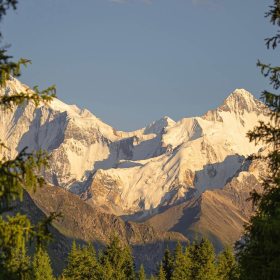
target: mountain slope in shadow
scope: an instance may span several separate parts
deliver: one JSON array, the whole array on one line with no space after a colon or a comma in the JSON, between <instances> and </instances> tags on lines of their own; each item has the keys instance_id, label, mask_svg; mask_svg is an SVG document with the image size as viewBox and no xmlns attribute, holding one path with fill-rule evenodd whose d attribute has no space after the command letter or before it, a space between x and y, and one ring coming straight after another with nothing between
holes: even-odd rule
<instances>
[{"instance_id":1,"label":"mountain slope in shadow","mask_svg":"<svg viewBox=\"0 0 280 280\"><path fill-rule=\"evenodd\" d=\"M221 251L226 243L233 243L241 237L244 225L248 220L253 211L251 202L246 201L250 193L254 189L260 191L262 187L255 174L251 172L240 172L237 177L233 177L230 182L225 185L222 189L209 190L190 200L179 205L175 206L160 214L154 216L145 222L159 230L180 232L190 240L194 239L196 233L200 236L206 236L212 241L217 252ZM253 171L254 168L258 168L254 162L249 168Z\"/></svg>"},{"instance_id":2,"label":"mountain slope in shadow","mask_svg":"<svg viewBox=\"0 0 280 280\"><path fill-rule=\"evenodd\" d=\"M63 213L63 217L60 222L54 222L53 225L62 234L68 238L69 242L74 239L81 243L93 241L96 249L104 248L108 241L110 236L115 233L119 236L122 244L129 244L132 248L135 262L138 268L142 262L148 273L155 269L156 262L160 260L163 252L168 244L170 249L173 249L179 240L182 244L187 244L188 239L179 233L173 232L165 232L155 229L151 226L143 223L138 224L130 221L125 222L120 218L112 214L103 213L93 208L76 195L65 190L59 187L47 186L30 195L37 206L46 216L51 212L55 211Z\"/></svg>"},{"instance_id":3,"label":"mountain slope in shadow","mask_svg":"<svg viewBox=\"0 0 280 280\"><path fill-rule=\"evenodd\" d=\"M54 271L54 275L61 275L62 269L66 267L65 261L71 249L71 244L69 241L69 239L62 234L52 224L49 229L55 242L50 242L48 246L48 252L51 258L52 262L52 267ZM11 212L4 213L4 217L8 215L13 216L19 213L26 216L30 221L33 225L41 222L46 215L39 209L32 199L29 193L24 189L23 192L23 201L21 202L18 200L13 204L14 208ZM28 242L27 244L28 250L28 254L32 256L35 252L35 243L30 246Z\"/></svg>"}]
</instances>

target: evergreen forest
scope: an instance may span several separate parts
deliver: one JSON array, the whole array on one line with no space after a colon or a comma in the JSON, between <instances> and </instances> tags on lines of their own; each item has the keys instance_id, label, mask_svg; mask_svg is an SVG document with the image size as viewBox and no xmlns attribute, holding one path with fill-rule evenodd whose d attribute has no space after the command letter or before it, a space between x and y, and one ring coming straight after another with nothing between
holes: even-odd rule
<instances>
[{"instance_id":1,"label":"evergreen forest","mask_svg":"<svg viewBox=\"0 0 280 280\"><path fill-rule=\"evenodd\" d=\"M46 280L57 279L98 279L111 280L115 279L119 280L123 279L140 280L156 279L167 280L200 279L239 279L239 275L237 263L232 251L230 244L226 245L225 250L216 257L213 245L207 238L203 238L199 241L197 236L193 243L185 247L178 242L172 254L167 247L163 255L162 260L158 263L155 271L150 275L146 274L143 265L137 270L134 263L130 246L126 245L122 246L117 235L110 236L109 244L97 254L94 247L91 243L82 246L73 241L72 248L67 259L67 266L63 271L62 275L55 277L51 265L51 261L46 249L38 245L36 252L32 258L27 254L27 249L17 249L13 250L8 262L5 266L6 270L17 279L27 280L35 279L37 280L42 279Z\"/></svg>"}]
</instances>

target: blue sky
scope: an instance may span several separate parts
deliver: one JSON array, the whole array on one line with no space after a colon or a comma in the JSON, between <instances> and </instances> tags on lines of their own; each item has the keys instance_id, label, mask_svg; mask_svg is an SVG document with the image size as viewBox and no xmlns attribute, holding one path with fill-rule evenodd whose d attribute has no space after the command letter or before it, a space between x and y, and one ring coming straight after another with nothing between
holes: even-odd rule
<instances>
[{"instance_id":1,"label":"blue sky","mask_svg":"<svg viewBox=\"0 0 280 280\"><path fill-rule=\"evenodd\" d=\"M58 98L68 104L75 104L81 108L86 108L106 123L118 130L129 131L139 129L164 116L168 116L176 121L184 117L200 116L210 109L216 109L227 96L237 88L244 88L258 98L262 90L270 88L268 79L264 79L256 65L257 59L269 63L277 64L278 50L267 50L263 39L276 33L277 28L269 24L269 20L264 18L264 14L273 1L249 0L152 0L148 1L126 0L122 1L94 0L25 0L20 3L16 11L9 11L2 23L3 43L11 43L9 52L15 59L24 58L31 59L33 64L23 69L20 81L31 87L38 85L41 90L56 83Z\"/></svg>"}]
</instances>

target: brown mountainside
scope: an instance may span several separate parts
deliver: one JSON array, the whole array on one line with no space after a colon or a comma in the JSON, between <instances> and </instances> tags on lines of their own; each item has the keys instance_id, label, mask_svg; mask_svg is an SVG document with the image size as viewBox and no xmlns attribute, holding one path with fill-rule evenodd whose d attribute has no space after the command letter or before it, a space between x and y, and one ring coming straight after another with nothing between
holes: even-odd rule
<instances>
[{"instance_id":1,"label":"brown mountainside","mask_svg":"<svg viewBox=\"0 0 280 280\"><path fill-rule=\"evenodd\" d=\"M189 240L181 234L173 232L165 232L155 229L151 226L144 223L125 222L120 218L112 214L103 213L93 208L77 196L59 187L47 186L35 192L36 194L32 193L31 196L36 205L47 215L53 211L61 212L64 216L60 222L55 222L54 225L60 232L70 240L75 240L83 242L92 240L95 244L97 249L104 247L108 240L109 236L115 233L119 235L122 243L131 245L137 266L143 263L147 271L154 269L156 262L160 260L163 252L167 245L172 249L178 241L184 244Z\"/></svg>"},{"instance_id":2,"label":"brown mountainside","mask_svg":"<svg viewBox=\"0 0 280 280\"><path fill-rule=\"evenodd\" d=\"M250 191L254 189L261 190L261 185L254 174L247 172L241 172L238 177L235 177L220 190L219 189L209 190L190 200L179 205L170 208L164 212L154 216L145 222L160 230L166 231L171 230L181 233L189 239L193 240L196 232L200 236L207 236L213 243L217 252L222 250L224 246L227 242L233 243L240 238L244 227L244 223L248 220L249 216L253 213L252 204L246 200L249 196Z\"/></svg>"}]
</instances>

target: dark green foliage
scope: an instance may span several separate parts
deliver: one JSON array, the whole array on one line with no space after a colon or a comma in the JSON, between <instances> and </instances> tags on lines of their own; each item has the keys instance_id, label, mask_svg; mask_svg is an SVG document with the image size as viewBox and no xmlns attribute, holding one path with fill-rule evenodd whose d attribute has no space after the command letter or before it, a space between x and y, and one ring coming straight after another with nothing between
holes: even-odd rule
<instances>
[{"instance_id":1,"label":"dark green foliage","mask_svg":"<svg viewBox=\"0 0 280 280\"><path fill-rule=\"evenodd\" d=\"M98 261L100 274L99 279L110 279L121 280L121 279L136 280L135 275L134 268L135 266L132 260L131 249L129 245L123 247L120 245L120 241L117 235L111 236L108 244L104 250L99 254Z\"/></svg>"},{"instance_id":2,"label":"dark green foliage","mask_svg":"<svg viewBox=\"0 0 280 280\"><path fill-rule=\"evenodd\" d=\"M230 244L227 244L225 248L224 252L222 252L218 258L217 268L218 270L218 275L219 279L226 280L231 280L238 279L238 275L237 264L236 259L234 258Z\"/></svg>"},{"instance_id":3,"label":"dark green foliage","mask_svg":"<svg viewBox=\"0 0 280 280\"><path fill-rule=\"evenodd\" d=\"M3 269L0 273L0 279L9 279L14 280L18 279L27 280L32 279L31 270L31 259L30 257L26 255L26 249L24 248L18 249L20 248L16 248L12 250L10 258L7 261L5 265L5 269Z\"/></svg>"},{"instance_id":4,"label":"dark green foliage","mask_svg":"<svg viewBox=\"0 0 280 280\"><path fill-rule=\"evenodd\" d=\"M136 279L139 280L146 280L146 277L143 265L141 264L140 270L137 272Z\"/></svg>"},{"instance_id":5,"label":"dark green foliage","mask_svg":"<svg viewBox=\"0 0 280 280\"><path fill-rule=\"evenodd\" d=\"M71 250L69 254L68 253L67 264L67 268L63 271L63 275L69 277L69 278L72 277L76 276L80 271L78 268L79 268L80 264L78 261L79 258L78 257L79 252L78 252L75 241L73 241Z\"/></svg>"},{"instance_id":6,"label":"dark green foliage","mask_svg":"<svg viewBox=\"0 0 280 280\"><path fill-rule=\"evenodd\" d=\"M169 250L168 245L165 251L164 250L164 255L162 261L163 268L165 272L166 276L166 280L170 280L172 276L173 266L173 259L172 255Z\"/></svg>"},{"instance_id":7,"label":"dark green foliage","mask_svg":"<svg viewBox=\"0 0 280 280\"><path fill-rule=\"evenodd\" d=\"M189 255L189 248L186 248L186 251L184 255L183 250L183 248L179 242L178 242L174 251L173 262L173 270L171 279L174 280L180 280L187 279L190 277L191 261Z\"/></svg>"},{"instance_id":8,"label":"dark green foliage","mask_svg":"<svg viewBox=\"0 0 280 280\"><path fill-rule=\"evenodd\" d=\"M31 153L26 153L26 148L21 151L15 159L8 159L2 155L2 149L9 149L0 139L0 237L0 279L8 279L3 276L10 271L9 264L13 262L15 252L24 250L26 240L33 242L36 236L37 245L44 244L52 239L48 228L52 220L60 216L54 213L36 225L32 225L29 220L25 216L18 214L13 217L7 216L4 220L3 213L12 209L11 204L14 200L18 199L22 200L23 188L35 191L38 186L42 187L45 182L43 178L38 175L42 169L48 167L48 163L49 157L46 152L42 151ZM25 101L29 102L33 102L36 108L40 102L46 103L51 101L55 95L55 89L54 86L40 92L37 87L34 87L34 92L30 90L14 95L6 95L0 97L0 102L1 110L13 110L14 106L24 106ZM21 66L31 62L25 59L15 62L11 61L12 56L6 55L7 49L7 45L0 49L0 88L5 87L7 79L12 79L11 75L18 77L21 73ZM0 22L10 7L16 10L17 0L0 0ZM19 268L22 272L16 274L18 279L22 279L25 267L23 266ZM0 31L0 42L2 38L2 34Z\"/></svg>"},{"instance_id":9,"label":"dark green foliage","mask_svg":"<svg viewBox=\"0 0 280 280\"><path fill-rule=\"evenodd\" d=\"M168 248L165 250L163 258L164 262L158 263L157 271L155 271L156 279L152 274L150 279L167 280L167 271L170 272L170 280L204 280L208 279L213 280L235 280L239 279L237 271L237 266L230 245L225 246L225 251L221 253L217 262L212 243L206 238L202 238L199 243L197 236L192 245L188 245L185 250L179 242L177 244L172 255ZM87 246L77 246L74 241L67 260L67 267L64 271L61 279L75 279L79 280L86 279L119 280L123 279L130 280L147 280L143 265L141 265L140 269L135 276L134 269L134 264L132 260L131 251L129 245L121 246L118 236L113 235L105 249L99 252L99 256L96 260L94 247L90 244Z\"/></svg>"},{"instance_id":10,"label":"dark green foliage","mask_svg":"<svg viewBox=\"0 0 280 280\"><path fill-rule=\"evenodd\" d=\"M154 271L157 276L159 275L160 271L160 269L163 269L164 271L166 280L170 280L172 276L173 266L173 257L169 250L168 245L166 249L164 252L163 258L161 263L157 263L157 266L156 271ZM180 244L178 241L177 245Z\"/></svg>"},{"instance_id":11,"label":"dark green foliage","mask_svg":"<svg viewBox=\"0 0 280 280\"><path fill-rule=\"evenodd\" d=\"M15 10L16 9L16 5L18 2L18 0L1 0L0 5L0 22L2 19L3 15L5 15L7 10L11 7Z\"/></svg>"},{"instance_id":12,"label":"dark green foliage","mask_svg":"<svg viewBox=\"0 0 280 280\"><path fill-rule=\"evenodd\" d=\"M46 249L44 249L40 246L38 246L36 252L35 256L34 254L32 265L33 265L32 270L32 279L35 280L54 280L53 273L53 271L51 267L51 262Z\"/></svg>"},{"instance_id":13,"label":"dark green foliage","mask_svg":"<svg viewBox=\"0 0 280 280\"><path fill-rule=\"evenodd\" d=\"M159 266L157 273L156 271L157 279L158 280L166 280L166 271L165 273L162 263L162 261Z\"/></svg>"},{"instance_id":14,"label":"dark green foliage","mask_svg":"<svg viewBox=\"0 0 280 280\"><path fill-rule=\"evenodd\" d=\"M4 212L12 209L11 204L12 200L19 198L22 200L23 188L26 188L29 192L31 189L36 192L37 186L42 187L45 181L42 177L36 175L36 171L40 171L42 167L43 168L48 167L48 163L49 157L46 152L34 153L27 153L25 152L27 148L26 148L20 152L15 159L11 160L7 160L6 157L2 157L0 161L0 183L2 187L0 194L0 215Z\"/></svg>"},{"instance_id":15,"label":"dark green foliage","mask_svg":"<svg viewBox=\"0 0 280 280\"><path fill-rule=\"evenodd\" d=\"M72 249L68 256L67 261L67 268L64 270L63 275L68 279L75 279L79 280L86 279L99 279L98 276L96 255L95 250L92 244L89 243L88 246L79 246L77 247L75 242L74 240L72 247Z\"/></svg>"},{"instance_id":16,"label":"dark green foliage","mask_svg":"<svg viewBox=\"0 0 280 280\"><path fill-rule=\"evenodd\" d=\"M259 142L261 141L269 147L269 152L267 156L255 156L253 157L265 161L268 166L266 175L262 177L263 192L259 193L254 190L251 194L251 199L257 210L256 213L245 227L244 240L236 244L238 260L241 271L241 279L251 279L255 280L262 279L280 279L280 182L280 141L280 95L269 92L265 90L262 94L262 99L267 106L271 109L270 115L271 121L268 123L260 122L259 126L248 132L248 136L251 141ZM280 67L271 67L270 64L263 64L258 61L257 66L261 66L261 71L264 76L269 78L274 90L279 89L280 83L279 77ZM280 0L274 0L274 5L270 6L270 11L264 15L269 18L272 24L280 26ZM271 45L274 50L280 41L280 34L279 30L275 37L265 39L268 49Z\"/></svg>"},{"instance_id":17,"label":"dark green foliage","mask_svg":"<svg viewBox=\"0 0 280 280\"><path fill-rule=\"evenodd\" d=\"M198 279L200 280L205 279L211 280L218 279L217 276L217 270L215 264L216 260L216 256L214 250L213 244L206 238L202 237L201 241L199 243L196 235L195 241L194 241L192 246L189 247L189 252L191 260L191 279Z\"/></svg>"},{"instance_id":18,"label":"dark green foliage","mask_svg":"<svg viewBox=\"0 0 280 280\"><path fill-rule=\"evenodd\" d=\"M0 268L3 262L6 262L14 248L19 248L23 247L27 239L31 242L34 241L34 237L36 237L37 243L40 244L47 241L52 240L48 227L53 219L54 220L61 215L53 213L41 222L36 225L31 225L30 221L25 216L18 214L13 217L8 216L4 219L2 215L4 212L12 209L11 202L16 199L22 199L23 189L36 191L37 186L42 187L45 182L43 178L37 175L38 171L48 166L49 157L46 153L41 151L38 153L26 153L24 148L24 150L20 152L16 158L12 160L7 160L4 156L0 161L0 236L2 237L0 240Z\"/></svg>"}]
</instances>

